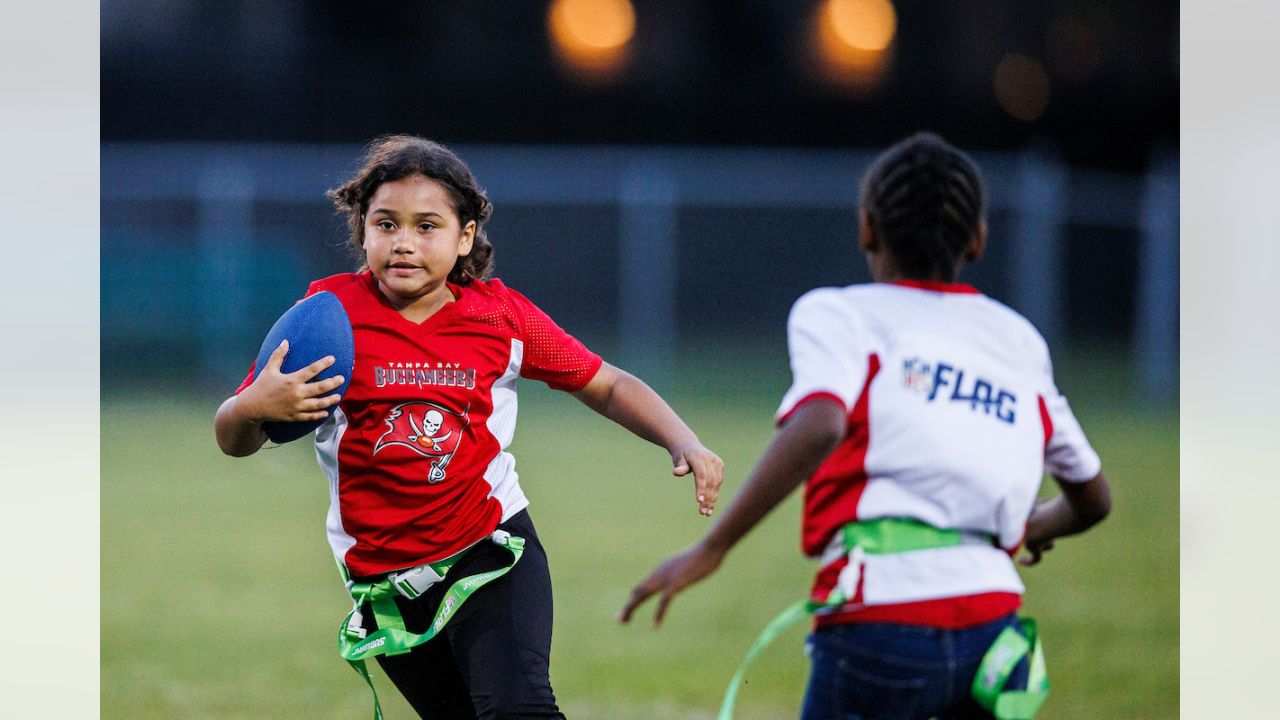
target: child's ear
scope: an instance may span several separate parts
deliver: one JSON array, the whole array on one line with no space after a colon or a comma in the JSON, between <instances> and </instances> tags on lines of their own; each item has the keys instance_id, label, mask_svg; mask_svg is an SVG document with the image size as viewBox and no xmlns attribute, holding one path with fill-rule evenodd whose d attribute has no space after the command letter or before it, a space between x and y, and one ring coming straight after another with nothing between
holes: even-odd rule
<instances>
[{"instance_id":1,"label":"child's ear","mask_svg":"<svg viewBox=\"0 0 1280 720\"><path fill-rule=\"evenodd\" d=\"M980 259L985 249L987 233L987 223L984 217L980 222L978 229L974 236L965 250L964 256L966 260L971 262Z\"/></svg>"},{"instance_id":2,"label":"child's ear","mask_svg":"<svg viewBox=\"0 0 1280 720\"><path fill-rule=\"evenodd\" d=\"M461 239L458 250L458 254L460 257L469 255L473 245L474 239L477 229L477 225L475 221L471 220L464 226Z\"/></svg>"},{"instance_id":3,"label":"child's ear","mask_svg":"<svg viewBox=\"0 0 1280 720\"><path fill-rule=\"evenodd\" d=\"M877 252L880 248L880 243L873 230L868 211L864 209L859 211L859 245L862 250L866 252Z\"/></svg>"}]
</instances>

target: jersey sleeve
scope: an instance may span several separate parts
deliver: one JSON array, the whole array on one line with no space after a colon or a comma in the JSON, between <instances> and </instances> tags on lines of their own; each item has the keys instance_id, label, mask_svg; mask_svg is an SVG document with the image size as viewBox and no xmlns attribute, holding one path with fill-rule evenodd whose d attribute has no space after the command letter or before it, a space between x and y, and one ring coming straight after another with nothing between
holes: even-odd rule
<instances>
[{"instance_id":1,"label":"jersey sleeve","mask_svg":"<svg viewBox=\"0 0 1280 720\"><path fill-rule=\"evenodd\" d=\"M249 367L246 377L236 389L233 394L238 395L250 385L252 384L255 378L256 366L256 359Z\"/></svg>"},{"instance_id":2,"label":"jersey sleeve","mask_svg":"<svg viewBox=\"0 0 1280 720\"><path fill-rule=\"evenodd\" d=\"M834 289L819 289L805 294L793 306L788 321L788 348L793 379L775 415L775 421L780 424L805 402L822 397L839 401L848 412L852 408L867 376L870 351L858 319L847 305L841 302Z\"/></svg>"},{"instance_id":3,"label":"jersey sleeve","mask_svg":"<svg viewBox=\"0 0 1280 720\"><path fill-rule=\"evenodd\" d=\"M504 288L515 313L523 350L520 369L521 377L543 382L554 389L570 392L580 390L593 378L603 363L603 359L557 325L550 317L527 298L515 290Z\"/></svg>"},{"instance_id":4,"label":"jersey sleeve","mask_svg":"<svg viewBox=\"0 0 1280 720\"><path fill-rule=\"evenodd\" d=\"M256 368L256 360L250 364L246 377L236 389L233 394L238 395L250 385L251 385L255 378ZM295 303L307 298L323 289L321 286L323 281L318 280L310 283L306 292L302 298L295 302Z\"/></svg>"},{"instance_id":5,"label":"jersey sleeve","mask_svg":"<svg viewBox=\"0 0 1280 720\"><path fill-rule=\"evenodd\" d=\"M1045 469L1055 477L1068 482L1085 482L1095 477L1101 471L1101 460L1087 439L1066 398L1058 390L1054 381L1048 350L1044 347L1044 384L1039 399L1040 411L1045 437Z\"/></svg>"}]
</instances>

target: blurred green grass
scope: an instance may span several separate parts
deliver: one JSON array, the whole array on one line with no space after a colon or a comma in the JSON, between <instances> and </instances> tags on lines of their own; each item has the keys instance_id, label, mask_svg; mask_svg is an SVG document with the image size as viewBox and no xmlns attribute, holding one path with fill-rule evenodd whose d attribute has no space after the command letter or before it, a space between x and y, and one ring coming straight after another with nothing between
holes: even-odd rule
<instances>
[{"instance_id":1,"label":"blurred green grass","mask_svg":"<svg viewBox=\"0 0 1280 720\"><path fill-rule=\"evenodd\" d=\"M221 456L212 439L211 417L219 400L183 393L107 392L102 409L101 705L103 718L349 718L370 716L369 691L336 654L336 626L349 607L324 537L327 490L308 439L239 460ZM708 522L696 514L690 482L670 476L668 456L559 394L528 382L522 386L519 429L512 450L553 570L556 615L551 679L569 718L712 718L728 679L756 633L778 609L803 596L815 567L798 553L798 492L731 553L720 573L677 598L662 629L650 630L651 603L630 627L613 621L630 588L658 559L696 539ZM1054 691L1041 718L1172 718L1178 714L1178 486L1176 410L1129 401L1124 365L1105 353L1089 353L1059 364L1060 383L1101 455L1116 496L1114 514L1097 530L1059 543L1042 566L1023 572L1029 586L1024 612L1040 619ZM722 508L772 435L771 415L787 381L784 349L758 353L722 353L684 361L668 399L728 465ZM808 668L802 649L805 628L794 628L757 661L740 696L738 718L796 717ZM389 719L415 717L382 675L376 675Z\"/></svg>"}]
</instances>

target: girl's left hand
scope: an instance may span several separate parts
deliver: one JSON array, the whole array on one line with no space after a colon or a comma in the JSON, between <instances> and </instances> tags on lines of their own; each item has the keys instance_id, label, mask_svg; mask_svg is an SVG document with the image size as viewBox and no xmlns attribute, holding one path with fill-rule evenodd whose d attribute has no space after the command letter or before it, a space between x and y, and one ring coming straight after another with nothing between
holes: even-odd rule
<instances>
[{"instance_id":1,"label":"girl's left hand","mask_svg":"<svg viewBox=\"0 0 1280 720\"><path fill-rule=\"evenodd\" d=\"M723 470L724 464L720 457L699 443L695 443L672 449L673 475L679 477L686 476L691 470L694 475L695 495L700 514L709 517L712 513L723 479Z\"/></svg>"},{"instance_id":2,"label":"girl's left hand","mask_svg":"<svg viewBox=\"0 0 1280 720\"><path fill-rule=\"evenodd\" d=\"M1019 564L1029 567L1037 564L1041 561L1043 554L1053 549L1054 545L1053 539L1046 539L1044 540L1030 540L1026 541L1025 546L1027 553L1019 558Z\"/></svg>"},{"instance_id":3,"label":"girl's left hand","mask_svg":"<svg viewBox=\"0 0 1280 720\"><path fill-rule=\"evenodd\" d=\"M718 568L724 557L724 552L713 549L704 542L699 542L681 552L666 558L635 587L623 609L618 613L617 618L621 623L628 623L638 605L656 594L659 598L653 621L654 629L660 625L674 596L693 583L705 578Z\"/></svg>"}]
</instances>

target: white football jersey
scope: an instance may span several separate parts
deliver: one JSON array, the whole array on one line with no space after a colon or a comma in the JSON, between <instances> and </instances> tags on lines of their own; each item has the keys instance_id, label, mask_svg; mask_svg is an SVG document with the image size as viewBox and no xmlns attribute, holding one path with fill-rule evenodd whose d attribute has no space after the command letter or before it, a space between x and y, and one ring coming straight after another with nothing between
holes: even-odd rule
<instances>
[{"instance_id":1,"label":"white football jersey","mask_svg":"<svg viewBox=\"0 0 1280 720\"><path fill-rule=\"evenodd\" d=\"M840 401L850 416L846 438L806 483L802 534L805 553L823 559L812 597L822 600L838 581L856 584L845 590L854 602L831 615L853 620L860 609L906 603L910 612L873 615L875 619L961 624L988 616L970 603L961 618L938 616L938 601L979 597L1002 614L1024 589L1012 561L1046 469L1066 481L1088 481L1099 473L1100 463L1063 396L1055 389L1047 343L1024 317L964 284L905 282L816 289L799 298L790 313L788 335L793 381L777 413L780 424L802 403L821 396ZM971 542L955 547L866 557L859 572L847 572L838 529L847 522L885 517L912 518L940 528L966 530L993 536L996 543Z\"/></svg>"}]
</instances>

